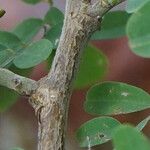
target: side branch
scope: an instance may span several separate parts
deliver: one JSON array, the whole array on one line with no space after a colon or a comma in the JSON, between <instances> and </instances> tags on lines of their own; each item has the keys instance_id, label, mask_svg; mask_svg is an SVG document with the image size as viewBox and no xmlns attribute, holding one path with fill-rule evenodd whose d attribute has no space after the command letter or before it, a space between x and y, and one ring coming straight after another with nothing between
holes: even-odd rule
<instances>
[{"instance_id":1,"label":"side branch","mask_svg":"<svg viewBox=\"0 0 150 150\"><path fill-rule=\"evenodd\" d=\"M95 16L104 17L102 16L112 8L125 1L126 0L96 0L94 4L93 4L89 7L88 14L92 16Z\"/></svg>"},{"instance_id":2,"label":"side branch","mask_svg":"<svg viewBox=\"0 0 150 150\"><path fill-rule=\"evenodd\" d=\"M19 94L28 96L32 94L35 89L36 91L37 86L37 82L31 79L27 78L24 77L16 74L6 69L2 68L0 68L0 85L7 87L10 89L12 89L18 92Z\"/></svg>"}]
</instances>

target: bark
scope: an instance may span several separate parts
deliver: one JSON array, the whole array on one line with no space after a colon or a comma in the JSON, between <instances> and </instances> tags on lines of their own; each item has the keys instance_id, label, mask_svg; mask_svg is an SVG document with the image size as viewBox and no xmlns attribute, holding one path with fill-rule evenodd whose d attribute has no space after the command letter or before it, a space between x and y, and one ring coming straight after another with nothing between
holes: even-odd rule
<instances>
[{"instance_id":1,"label":"bark","mask_svg":"<svg viewBox=\"0 0 150 150\"><path fill-rule=\"evenodd\" d=\"M106 12L113 6L106 3L98 9L98 12L95 12L95 5L90 4L90 0L77 1L79 0L68 0L66 6L66 10L64 24L59 44L52 66L51 70L49 74L46 78L42 80L40 85L35 94L33 94L31 98L31 102L35 110L38 117L39 129L38 133L39 138L38 145L38 150L65 150L65 137L67 120L68 110L69 101L72 90L72 82L79 63L81 53L92 33L97 30L100 26L101 18L105 12Z\"/></svg>"},{"instance_id":2,"label":"bark","mask_svg":"<svg viewBox=\"0 0 150 150\"><path fill-rule=\"evenodd\" d=\"M36 81L23 77L19 75L17 75L14 73L6 69L2 68L0 68L0 85L7 87L14 90L20 94L23 95L28 96L32 94L36 89L38 87L38 83L37 85Z\"/></svg>"},{"instance_id":3,"label":"bark","mask_svg":"<svg viewBox=\"0 0 150 150\"><path fill-rule=\"evenodd\" d=\"M38 104L32 105L36 110L39 120L39 139L38 150L64 150L65 134L69 101L72 89L72 83L76 69L78 65L79 59L82 52L83 48L86 44L88 39L94 31L98 28L99 22L99 18L94 18L86 14L82 9L84 9L84 3L83 6L79 7L81 9L76 9L71 7L67 8L65 22L64 20L64 25L61 38L51 70L48 76L42 83L35 94L32 97L31 101L33 103L38 101Z\"/></svg>"}]
</instances>

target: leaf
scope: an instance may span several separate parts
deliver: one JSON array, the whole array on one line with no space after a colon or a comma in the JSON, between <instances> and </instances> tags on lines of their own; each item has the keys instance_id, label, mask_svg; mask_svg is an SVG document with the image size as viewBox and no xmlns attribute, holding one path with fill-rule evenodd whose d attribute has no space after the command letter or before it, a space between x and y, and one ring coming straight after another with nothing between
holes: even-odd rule
<instances>
[{"instance_id":1,"label":"leaf","mask_svg":"<svg viewBox=\"0 0 150 150\"><path fill-rule=\"evenodd\" d=\"M19 96L18 94L11 90L5 87L0 86L0 112L3 112L10 108L17 100Z\"/></svg>"},{"instance_id":2,"label":"leaf","mask_svg":"<svg viewBox=\"0 0 150 150\"><path fill-rule=\"evenodd\" d=\"M128 0L126 6L126 10L128 13L132 13L137 11L139 9L146 3L149 1L150 1L150 0Z\"/></svg>"},{"instance_id":3,"label":"leaf","mask_svg":"<svg viewBox=\"0 0 150 150\"><path fill-rule=\"evenodd\" d=\"M148 124L150 120L150 116L149 116L142 121L136 126L138 130L139 128L140 131L144 129L144 127Z\"/></svg>"},{"instance_id":4,"label":"leaf","mask_svg":"<svg viewBox=\"0 0 150 150\"><path fill-rule=\"evenodd\" d=\"M109 39L118 38L122 36L126 35L125 29L127 21L128 21L129 15L130 14L128 14L124 11L116 11L108 13L104 16L104 18L102 22L101 30L94 33L94 34L91 39L92 40L96 40Z\"/></svg>"},{"instance_id":5,"label":"leaf","mask_svg":"<svg viewBox=\"0 0 150 150\"><path fill-rule=\"evenodd\" d=\"M150 144L147 138L135 128L128 125L122 125L118 127L114 130L113 137L113 144L115 148L115 150L150 150Z\"/></svg>"},{"instance_id":6,"label":"leaf","mask_svg":"<svg viewBox=\"0 0 150 150\"><path fill-rule=\"evenodd\" d=\"M43 21L41 19L31 18L26 20L25 20L18 25L13 31L13 33L17 36L25 43L30 42L31 39L32 41L32 39L39 31L43 25Z\"/></svg>"},{"instance_id":7,"label":"leaf","mask_svg":"<svg viewBox=\"0 0 150 150\"><path fill-rule=\"evenodd\" d=\"M10 50L6 48L8 47L6 47L2 45L0 45L0 67L6 66L4 65L6 60L8 60L13 53L14 52Z\"/></svg>"},{"instance_id":8,"label":"leaf","mask_svg":"<svg viewBox=\"0 0 150 150\"><path fill-rule=\"evenodd\" d=\"M58 24L58 25L53 26L46 34L44 38L45 38L51 41L53 45L54 48L56 49L58 45L61 33L62 29L62 24Z\"/></svg>"},{"instance_id":9,"label":"leaf","mask_svg":"<svg viewBox=\"0 0 150 150\"><path fill-rule=\"evenodd\" d=\"M10 49L18 49L23 46L23 45L19 38L15 35L9 32L4 31L0 31L0 45L2 45Z\"/></svg>"},{"instance_id":10,"label":"leaf","mask_svg":"<svg viewBox=\"0 0 150 150\"><path fill-rule=\"evenodd\" d=\"M129 44L131 48L132 51L136 54L143 57L148 58L150 57L150 24L150 16L149 18L150 10L150 2L149 2L144 5L144 6L131 16L131 17L128 22L127 27L127 35L129 40Z\"/></svg>"},{"instance_id":11,"label":"leaf","mask_svg":"<svg viewBox=\"0 0 150 150\"><path fill-rule=\"evenodd\" d=\"M25 2L31 4L36 4L40 2L42 0L22 0Z\"/></svg>"},{"instance_id":12,"label":"leaf","mask_svg":"<svg viewBox=\"0 0 150 150\"><path fill-rule=\"evenodd\" d=\"M25 77L29 77L31 75L33 68L23 69L17 68L13 63L10 67L9 65L9 70L17 74Z\"/></svg>"},{"instance_id":13,"label":"leaf","mask_svg":"<svg viewBox=\"0 0 150 150\"><path fill-rule=\"evenodd\" d=\"M17 52L18 51L22 48L24 47L24 46L20 40L17 36L11 33L4 31L0 31L0 67L5 67L9 64L11 63L15 56Z\"/></svg>"},{"instance_id":14,"label":"leaf","mask_svg":"<svg viewBox=\"0 0 150 150\"><path fill-rule=\"evenodd\" d=\"M51 7L50 9L45 16L44 21L46 23L50 25L51 27L57 25L58 24L62 24L64 19L64 15L63 14L59 9L55 7Z\"/></svg>"},{"instance_id":15,"label":"leaf","mask_svg":"<svg viewBox=\"0 0 150 150\"><path fill-rule=\"evenodd\" d=\"M8 48L3 45L0 45L0 53L3 49L4 50Z\"/></svg>"},{"instance_id":16,"label":"leaf","mask_svg":"<svg viewBox=\"0 0 150 150\"><path fill-rule=\"evenodd\" d=\"M139 111L148 108L150 108L150 95L143 90L139 88L123 83L115 82L106 82L99 84L91 88L88 92L84 106L84 107L86 111L87 112L91 114L102 115L109 115L124 114Z\"/></svg>"},{"instance_id":17,"label":"leaf","mask_svg":"<svg viewBox=\"0 0 150 150\"><path fill-rule=\"evenodd\" d=\"M52 51L52 44L49 40L43 39L37 42L33 43L24 49L24 51L13 60L15 61L13 61L16 67L23 69L33 67L38 64L47 59L50 54Z\"/></svg>"},{"instance_id":18,"label":"leaf","mask_svg":"<svg viewBox=\"0 0 150 150\"><path fill-rule=\"evenodd\" d=\"M51 8L47 13L45 16L44 21L51 26L50 30L45 34L44 38L45 38L51 41L53 45L54 48L56 49L58 45L62 29L64 17L63 13L58 9L55 7L51 7Z\"/></svg>"},{"instance_id":19,"label":"leaf","mask_svg":"<svg viewBox=\"0 0 150 150\"><path fill-rule=\"evenodd\" d=\"M54 49L48 58L46 62L47 66L46 70L47 69L48 72L50 69L52 64L56 51L55 49Z\"/></svg>"},{"instance_id":20,"label":"leaf","mask_svg":"<svg viewBox=\"0 0 150 150\"><path fill-rule=\"evenodd\" d=\"M77 74L74 84L74 87L77 89L83 88L91 85L102 79L106 73L107 67L107 61L106 57L101 51L96 48L92 46L88 46L84 51L80 64L78 73Z\"/></svg>"},{"instance_id":21,"label":"leaf","mask_svg":"<svg viewBox=\"0 0 150 150\"><path fill-rule=\"evenodd\" d=\"M5 49L1 51L0 52L0 67L4 67L8 65L13 59L15 54L15 51L14 51L10 49Z\"/></svg>"},{"instance_id":22,"label":"leaf","mask_svg":"<svg viewBox=\"0 0 150 150\"><path fill-rule=\"evenodd\" d=\"M112 137L112 132L114 129L115 128L120 125L120 121L119 123L117 120L110 117L100 117L91 120L81 125L81 127L77 130L76 135L78 142L79 140L80 147L90 147L104 143L105 143L111 139Z\"/></svg>"}]
</instances>

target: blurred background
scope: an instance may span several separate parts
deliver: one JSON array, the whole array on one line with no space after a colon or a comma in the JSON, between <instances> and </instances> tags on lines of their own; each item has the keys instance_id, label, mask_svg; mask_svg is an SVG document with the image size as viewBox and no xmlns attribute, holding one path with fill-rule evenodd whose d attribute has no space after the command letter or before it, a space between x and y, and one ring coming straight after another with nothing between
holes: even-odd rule
<instances>
[{"instance_id":1,"label":"blurred background","mask_svg":"<svg viewBox=\"0 0 150 150\"><path fill-rule=\"evenodd\" d=\"M107 56L109 61L108 70L104 80L119 81L131 84L141 88L145 90L150 93L150 59L144 59L133 54L130 50L128 46L128 41L126 37L123 37L118 39L112 40L94 41L92 42L95 46L103 51L103 53ZM13 147L21 147L26 150L36 150L37 138L37 121L33 111L26 98L20 98L9 110L0 114L0 150L9 150ZM42 18L46 13L49 8L47 3L40 3L36 5L29 5L25 3L20 0L0 0L0 7L6 10L6 14L0 21L0 30L10 30L15 27L17 23L23 20L32 16ZM68 126L68 150L79 150L78 145L74 136L77 128L83 123L93 117L84 112L83 108L83 104L87 89L81 90L74 90L71 98L69 115ZM147 116L150 112L150 110L146 110L141 112L124 115L114 116L122 122L129 122L134 125ZM44 65L40 64L35 68L30 76L33 79L37 80L44 76L47 73L44 69ZM111 150L111 143L102 145L90 149L97 150ZM65 7L65 0L54 0L56 6L63 11ZM150 135L150 125L147 125L144 131L148 137ZM118 7L122 9L124 8L124 4Z\"/></svg>"}]
</instances>

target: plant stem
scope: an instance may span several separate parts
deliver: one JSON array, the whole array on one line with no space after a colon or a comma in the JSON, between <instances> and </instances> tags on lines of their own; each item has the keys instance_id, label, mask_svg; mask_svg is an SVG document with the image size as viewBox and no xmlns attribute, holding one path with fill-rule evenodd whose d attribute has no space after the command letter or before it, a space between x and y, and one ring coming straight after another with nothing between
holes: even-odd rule
<instances>
[{"instance_id":1,"label":"plant stem","mask_svg":"<svg viewBox=\"0 0 150 150\"><path fill-rule=\"evenodd\" d=\"M92 5L89 0L66 0L66 7L65 18L61 36L60 39L59 46L58 46L50 72L47 77L40 81L40 85L36 92L31 97L30 101L35 110L36 114L38 117L39 128L38 135L39 138L38 143L38 150L65 150L65 139L67 120L69 101L71 95L72 89L72 83L79 63L80 57L83 49L86 45L88 40L94 31L98 29L100 25L102 16L113 6L109 4L101 5L102 1L99 1L99 8L95 13L95 4Z\"/></svg>"}]
</instances>

